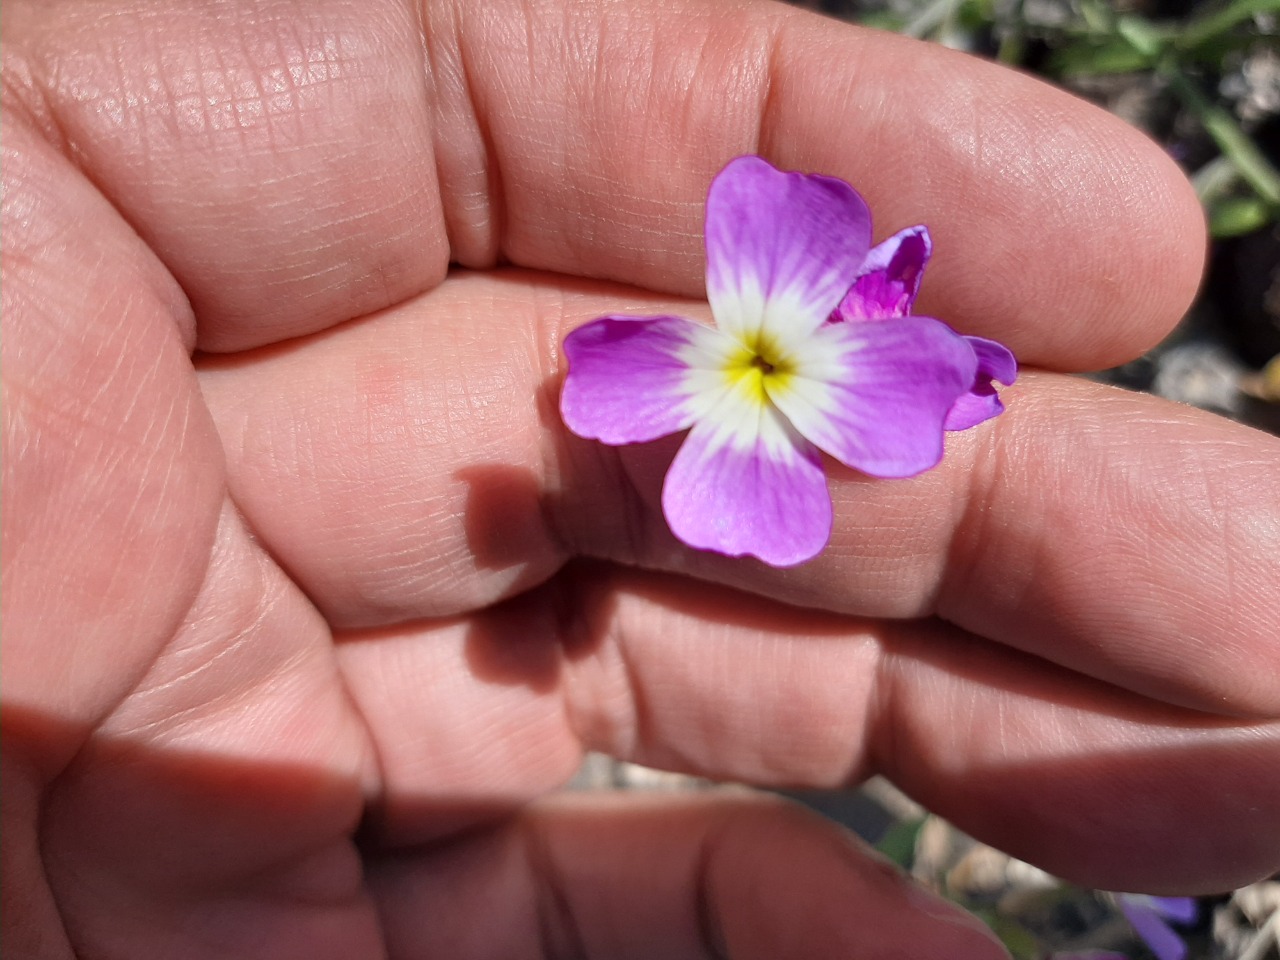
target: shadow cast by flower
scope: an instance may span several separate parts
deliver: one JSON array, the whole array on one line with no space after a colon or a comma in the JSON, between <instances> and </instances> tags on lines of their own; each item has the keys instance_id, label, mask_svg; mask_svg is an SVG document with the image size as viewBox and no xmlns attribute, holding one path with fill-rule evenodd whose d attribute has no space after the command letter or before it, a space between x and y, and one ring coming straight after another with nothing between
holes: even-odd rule
<instances>
[{"instance_id":1,"label":"shadow cast by flower","mask_svg":"<svg viewBox=\"0 0 1280 960\"><path fill-rule=\"evenodd\" d=\"M960 335L939 320L909 314L931 246L926 228L914 226L872 249L870 209L851 186L835 178L778 171L757 156L731 160L710 186L706 210L707 294L716 326L709 327L678 316L603 316L572 332L564 341L569 368L561 398L561 416L574 434L614 445L638 443L689 430L663 482L662 509L673 534L688 546L734 556L752 555L775 567L793 566L818 556L830 537L833 515L820 453L871 476L903 479L928 470L942 459L945 430L973 427L1003 410L992 381L1010 384L1017 374L1012 353L996 342Z\"/></svg>"}]
</instances>

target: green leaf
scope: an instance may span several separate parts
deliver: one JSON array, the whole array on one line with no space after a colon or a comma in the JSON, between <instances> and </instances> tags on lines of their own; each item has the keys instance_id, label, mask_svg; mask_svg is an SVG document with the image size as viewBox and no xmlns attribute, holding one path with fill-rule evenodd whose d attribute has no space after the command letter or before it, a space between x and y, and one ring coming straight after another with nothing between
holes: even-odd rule
<instances>
[{"instance_id":1,"label":"green leaf","mask_svg":"<svg viewBox=\"0 0 1280 960\"><path fill-rule=\"evenodd\" d=\"M1236 167L1242 179L1250 185L1261 199L1270 205L1280 207L1280 173L1229 112L1209 99L1183 71L1173 64L1162 66L1162 72L1171 89L1195 116L1225 156L1229 157Z\"/></svg>"},{"instance_id":2,"label":"green leaf","mask_svg":"<svg viewBox=\"0 0 1280 960\"><path fill-rule=\"evenodd\" d=\"M893 825L881 839L876 848L880 853L904 869L910 868L914 859L915 847L919 833L924 823L924 819L903 820Z\"/></svg>"},{"instance_id":3,"label":"green leaf","mask_svg":"<svg viewBox=\"0 0 1280 960\"><path fill-rule=\"evenodd\" d=\"M1277 217L1277 210L1258 197L1236 197L1222 199L1211 204L1209 211L1209 228L1212 236L1219 239L1237 236L1255 231L1266 225Z\"/></svg>"},{"instance_id":4,"label":"green leaf","mask_svg":"<svg viewBox=\"0 0 1280 960\"><path fill-rule=\"evenodd\" d=\"M956 19L959 25L969 30L977 31L989 27L993 22L992 12L987 4L983 4L980 0L970 0L962 3L956 12Z\"/></svg>"},{"instance_id":5,"label":"green leaf","mask_svg":"<svg viewBox=\"0 0 1280 960\"><path fill-rule=\"evenodd\" d=\"M1010 30L1000 39L996 57L998 61L1008 65L1017 66L1021 63L1026 54L1027 47L1026 38L1019 32L1015 30Z\"/></svg>"},{"instance_id":6,"label":"green leaf","mask_svg":"<svg viewBox=\"0 0 1280 960\"><path fill-rule=\"evenodd\" d=\"M906 24L901 16L892 12L886 11L873 11L859 16L857 22L861 25L871 28L894 32L901 32Z\"/></svg>"},{"instance_id":7,"label":"green leaf","mask_svg":"<svg viewBox=\"0 0 1280 960\"><path fill-rule=\"evenodd\" d=\"M1114 13L1107 5L1099 0L1080 0L1080 12L1087 27L1095 31L1109 33L1114 29Z\"/></svg>"},{"instance_id":8,"label":"green leaf","mask_svg":"<svg viewBox=\"0 0 1280 960\"><path fill-rule=\"evenodd\" d=\"M1016 920L1002 915L992 910L979 910L974 913L987 924L1009 951L1016 960L1038 960L1044 953L1037 938Z\"/></svg>"},{"instance_id":9,"label":"green leaf","mask_svg":"<svg viewBox=\"0 0 1280 960\"><path fill-rule=\"evenodd\" d=\"M1116 33L1130 44L1133 48L1152 63L1165 49L1165 41L1159 30L1143 18L1131 15L1119 17L1116 26Z\"/></svg>"},{"instance_id":10,"label":"green leaf","mask_svg":"<svg viewBox=\"0 0 1280 960\"><path fill-rule=\"evenodd\" d=\"M1090 39L1074 42L1055 53L1050 61L1050 69L1058 75L1072 76L1134 72L1151 68L1156 59L1142 53L1126 40L1118 38L1099 41Z\"/></svg>"},{"instance_id":11,"label":"green leaf","mask_svg":"<svg viewBox=\"0 0 1280 960\"><path fill-rule=\"evenodd\" d=\"M1175 42L1175 46L1182 50L1188 50L1220 37L1240 23L1261 14L1280 15L1280 0L1234 0L1224 8L1210 15L1199 17L1185 28Z\"/></svg>"}]
</instances>

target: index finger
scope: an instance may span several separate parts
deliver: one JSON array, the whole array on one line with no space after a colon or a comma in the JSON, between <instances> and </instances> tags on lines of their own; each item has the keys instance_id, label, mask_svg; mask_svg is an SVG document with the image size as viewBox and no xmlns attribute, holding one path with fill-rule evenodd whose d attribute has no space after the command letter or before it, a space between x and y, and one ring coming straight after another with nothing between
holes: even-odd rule
<instances>
[{"instance_id":1,"label":"index finger","mask_svg":"<svg viewBox=\"0 0 1280 960\"><path fill-rule=\"evenodd\" d=\"M315 331L400 301L441 281L449 262L480 268L502 262L635 284L673 294L702 295L702 203L712 174L732 155L758 152L779 166L839 175L864 192L878 217L879 235L925 220L938 250L919 307L965 331L1003 340L1026 362L1069 370L1110 365L1142 351L1181 314L1198 283L1203 253L1203 224L1194 196L1172 162L1153 144L1112 117L1041 83L952 51L853 27L766 2L675 5L663 2L426 2L417 12L394 0L282 2L246 17L186 0L138 16L109 2L10 18L7 36L16 88L33 119L88 172L180 281L196 311L202 348L233 350Z\"/></svg>"}]
</instances>

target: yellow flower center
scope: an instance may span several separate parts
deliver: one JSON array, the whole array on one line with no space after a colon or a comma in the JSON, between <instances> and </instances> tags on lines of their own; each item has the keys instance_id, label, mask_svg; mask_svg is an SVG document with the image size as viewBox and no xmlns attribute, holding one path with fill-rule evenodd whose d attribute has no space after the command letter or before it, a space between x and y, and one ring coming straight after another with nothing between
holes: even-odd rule
<instances>
[{"instance_id":1,"label":"yellow flower center","mask_svg":"<svg viewBox=\"0 0 1280 960\"><path fill-rule=\"evenodd\" d=\"M795 372L794 361L777 348L776 344L767 342L764 337L754 337L748 342L744 342L726 364L725 373L734 387L746 394L751 401L762 405L768 403L770 395L786 389Z\"/></svg>"}]
</instances>

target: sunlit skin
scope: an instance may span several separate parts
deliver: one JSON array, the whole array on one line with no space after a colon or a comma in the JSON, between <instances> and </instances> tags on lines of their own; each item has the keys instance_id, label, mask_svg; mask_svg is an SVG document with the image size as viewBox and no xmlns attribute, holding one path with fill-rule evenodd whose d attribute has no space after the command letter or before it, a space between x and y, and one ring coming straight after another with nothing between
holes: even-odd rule
<instances>
[{"instance_id":1,"label":"sunlit skin","mask_svg":"<svg viewBox=\"0 0 1280 960\"><path fill-rule=\"evenodd\" d=\"M1084 885L1170 894L1222 890L1280 869L1280 686L1275 597L1280 594L1280 441L1212 416L1071 377L1136 356L1169 331L1195 295L1205 251L1195 194L1163 151L1102 112L998 66L776 5L644 0L433 2L307 0L135 3L11 0L4 4L3 394L3 859L0 921L6 957L170 960L572 956L753 957L1000 956L986 934L898 878L837 829L782 802L742 792L664 798L555 795L588 748L707 778L840 789L880 772L971 833ZM606 313L706 319L701 212L709 181L729 158L748 153L857 184L884 231L927 221L935 246L917 312L1008 345L1026 367L996 420L948 437L944 463L912 480L881 481L829 466L835 529L817 561L785 571L683 548L666 531L658 497L678 439L619 449L568 435L556 415L565 334Z\"/></svg>"}]
</instances>

